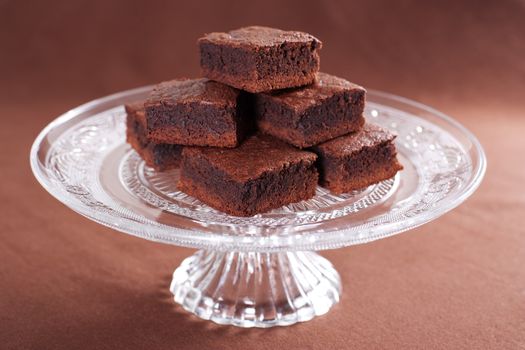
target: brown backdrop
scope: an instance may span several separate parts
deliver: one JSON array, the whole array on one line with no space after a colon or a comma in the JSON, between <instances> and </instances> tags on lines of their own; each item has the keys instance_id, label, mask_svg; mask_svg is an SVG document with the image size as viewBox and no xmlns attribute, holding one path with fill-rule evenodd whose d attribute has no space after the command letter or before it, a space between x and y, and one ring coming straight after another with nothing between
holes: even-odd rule
<instances>
[{"instance_id":1,"label":"brown backdrop","mask_svg":"<svg viewBox=\"0 0 525 350\"><path fill-rule=\"evenodd\" d=\"M291 348L485 348L508 349L525 348L525 136L525 3L521 1L331 1L315 2L271 0L248 5L246 1L90 1L0 1L0 164L0 349L124 349L245 348L250 349ZM458 209L412 232L364 245L324 253L343 275L344 299L326 316L292 327L263 330L246 330L218 326L196 319L173 304L167 289L172 271L191 250L157 244L120 234L84 219L53 199L34 181L28 166L29 146L39 131L59 114L85 101L118 91L181 76L199 75L195 39L205 32L231 29L251 23L312 32L323 41L322 70L340 75L367 87L397 93L433 106L457 118L477 135L487 151L489 165L486 179L476 194Z\"/></svg>"}]
</instances>

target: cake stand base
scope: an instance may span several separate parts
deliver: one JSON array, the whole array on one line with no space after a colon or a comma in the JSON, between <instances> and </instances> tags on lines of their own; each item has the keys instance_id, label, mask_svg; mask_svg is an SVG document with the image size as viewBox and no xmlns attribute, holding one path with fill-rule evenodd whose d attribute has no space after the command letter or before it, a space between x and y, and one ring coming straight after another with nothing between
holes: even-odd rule
<instances>
[{"instance_id":1,"label":"cake stand base","mask_svg":"<svg viewBox=\"0 0 525 350\"><path fill-rule=\"evenodd\" d=\"M184 260L180 267L175 270L170 289L174 296L174 300L185 309L201 318L218 323L244 327L262 327L285 326L310 320L314 317L324 314L339 301L341 290L340 277L329 261L314 252L245 253L241 252L218 252L201 250Z\"/></svg>"}]
</instances>

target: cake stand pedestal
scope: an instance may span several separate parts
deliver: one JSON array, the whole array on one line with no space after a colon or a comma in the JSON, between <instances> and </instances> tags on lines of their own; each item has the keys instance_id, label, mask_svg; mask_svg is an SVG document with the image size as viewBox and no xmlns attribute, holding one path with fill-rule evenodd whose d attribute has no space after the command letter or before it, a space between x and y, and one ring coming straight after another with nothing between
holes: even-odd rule
<instances>
[{"instance_id":1,"label":"cake stand pedestal","mask_svg":"<svg viewBox=\"0 0 525 350\"><path fill-rule=\"evenodd\" d=\"M328 260L313 252L285 252L271 253L217 252L201 250L184 260L180 267L175 270L170 289L174 296L174 300L186 310L204 319L213 321L220 324L229 324L242 327L262 327L283 326L309 320L316 316L324 314L339 301L341 286L339 275Z\"/></svg>"}]
</instances>

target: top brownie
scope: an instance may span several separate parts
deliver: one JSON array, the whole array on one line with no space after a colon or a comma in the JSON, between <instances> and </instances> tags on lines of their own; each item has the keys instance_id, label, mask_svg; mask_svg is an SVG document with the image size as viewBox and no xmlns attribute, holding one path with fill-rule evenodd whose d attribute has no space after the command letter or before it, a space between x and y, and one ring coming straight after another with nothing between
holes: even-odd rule
<instances>
[{"instance_id":1,"label":"top brownie","mask_svg":"<svg viewBox=\"0 0 525 350\"><path fill-rule=\"evenodd\" d=\"M155 142L185 145L227 147L235 147L241 142L251 125L249 111L248 94L222 84L205 79L179 79L157 84L144 104L145 107L148 137Z\"/></svg>"},{"instance_id":2,"label":"top brownie","mask_svg":"<svg viewBox=\"0 0 525 350\"><path fill-rule=\"evenodd\" d=\"M253 93L272 90L302 86L314 82L316 74L319 70L320 63L319 52L323 43L310 34L294 31L285 31L267 27L253 26L238 29L225 33L211 33L198 40L202 70L205 77Z\"/></svg>"}]
</instances>

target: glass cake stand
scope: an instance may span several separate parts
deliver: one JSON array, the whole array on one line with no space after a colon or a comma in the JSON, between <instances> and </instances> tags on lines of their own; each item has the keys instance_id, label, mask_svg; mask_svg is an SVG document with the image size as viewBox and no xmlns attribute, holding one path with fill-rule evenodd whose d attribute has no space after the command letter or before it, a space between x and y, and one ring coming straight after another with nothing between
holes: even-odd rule
<instances>
[{"instance_id":1,"label":"glass cake stand","mask_svg":"<svg viewBox=\"0 0 525 350\"><path fill-rule=\"evenodd\" d=\"M34 174L43 187L60 201L83 216L116 230L153 241L199 249L175 270L170 288L176 303L198 316L218 323L246 327L284 326L308 320L325 313L339 301L341 293L340 277L329 261L319 255L315 251L365 243L409 230L437 218L457 206L473 193L480 183L486 169L486 159L481 146L474 136L456 121L433 109L407 99L379 92L369 91L365 114L368 119L397 133L396 145L404 170L395 177L359 191L336 196L319 187L314 198L253 217L243 218L226 215L177 190L178 171L157 172L146 166L137 154L125 143L125 115L123 104L144 99L152 87L143 87L95 100L69 111L52 122L38 135L31 149L30 160Z\"/></svg>"}]
</instances>

